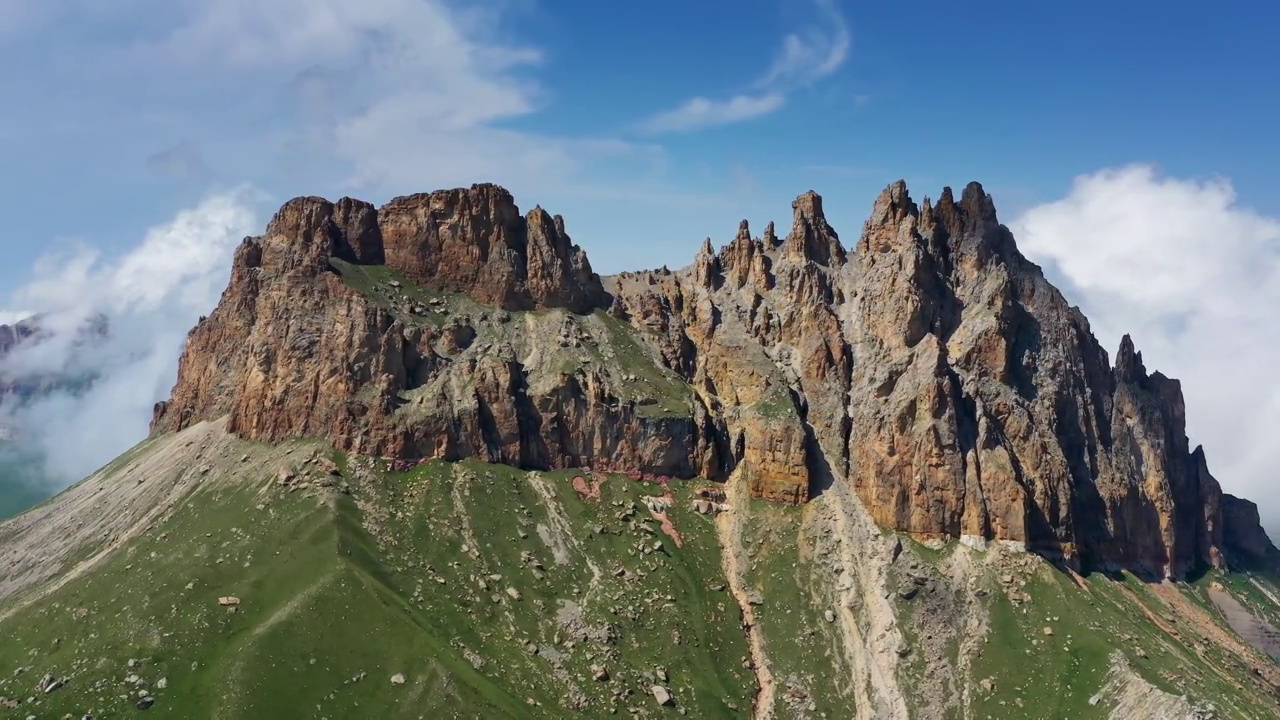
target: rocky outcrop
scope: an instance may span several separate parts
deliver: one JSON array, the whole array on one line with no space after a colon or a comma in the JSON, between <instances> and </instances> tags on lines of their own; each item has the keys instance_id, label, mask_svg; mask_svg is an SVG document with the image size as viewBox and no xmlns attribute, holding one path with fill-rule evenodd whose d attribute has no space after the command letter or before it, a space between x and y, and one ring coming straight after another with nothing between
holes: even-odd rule
<instances>
[{"instance_id":1,"label":"rocky outcrop","mask_svg":"<svg viewBox=\"0 0 1280 720\"><path fill-rule=\"evenodd\" d=\"M0 325L0 357L7 355L12 349L25 340L34 336L37 330L35 325L29 321L21 321L11 325Z\"/></svg>"},{"instance_id":2,"label":"rocky outcrop","mask_svg":"<svg viewBox=\"0 0 1280 720\"><path fill-rule=\"evenodd\" d=\"M1274 571L1280 564L1280 551L1274 546L1261 526L1258 509L1255 503L1224 493L1221 497L1221 524L1223 528L1223 547L1231 566L1246 569L1265 569Z\"/></svg>"},{"instance_id":3,"label":"rocky outcrop","mask_svg":"<svg viewBox=\"0 0 1280 720\"><path fill-rule=\"evenodd\" d=\"M522 220L506 192L488 185L398 199L379 211L353 200L293 199L278 211L263 236L244 240L235 255L231 280L217 308L190 333L171 400L157 405L152 430L164 433L226 416L232 433L269 442L300 436L324 437L345 450L377 456L412 459L478 457L530 468L590 466L677 476L718 475L709 417L677 379L628 336L626 327L606 316L577 316L569 310L589 310L602 290L580 250L568 244L562 222L537 209ZM434 298L408 296L412 276L434 291ZM542 309L517 320L500 307ZM656 396L636 392L636 383L655 389ZM625 352L625 365L608 363Z\"/></svg>"},{"instance_id":4,"label":"rocky outcrop","mask_svg":"<svg viewBox=\"0 0 1280 720\"><path fill-rule=\"evenodd\" d=\"M1131 339L1125 338L1113 364L1084 319L1019 251L980 184L917 204L900 181L879 195L856 243L847 250L825 219L821 197L809 191L794 201L791 232L780 240L770 224L758 239L743 220L734 238L718 251L708 239L688 268L597 277L559 219L538 208L522 217L506 190L490 185L398 198L379 210L359 201L300 198L285 204L262 237L247 239L237 253L232 280L218 308L192 332L171 401L157 407L154 429L160 433L226 415L232 431L269 442L297 435L320 436L349 451L404 459L477 457L532 468L591 466L645 473L722 478L739 469L756 497L801 504L838 482L853 489L879 524L919 536L1011 541L1074 566L1122 568L1159 578L1237 562L1275 562L1276 553L1247 503L1222 494L1201 449L1189 450L1180 385L1146 368Z\"/></svg>"},{"instance_id":5,"label":"rocky outcrop","mask_svg":"<svg viewBox=\"0 0 1280 720\"><path fill-rule=\"evenodd\" d=\"M880 194L856 244L847 253L823 217L821 199L809 192L794 202L793 230L783 242L750 239L745 221L735 239L716 254L708 242L689 269L664 279L653 275L624 275L608 284L623 317L659 328L664 357L718 401L732 439L766 433L775 452L746 452L751 444L732 445L731 459L768 480L752 484L755 494L778 499L804 499L833 481L850 483L878 524L918 535L1012 541L1073 565L1127 569L1150 576L1181 576L1198 567L1224 565L1235 522L1248 537L1262 533L1254 516L1229 512L1201 451L1189 452L1179 383L1147 370L1127 337L1113 366L1084 319L1019 251L980 184L971 183L957 199L949 188L918 206L900 181ZM741 396L741 387L780 386L779 405L793 412L794 425L756 429L755 398ZM1265 546L1241 539L1237 543L1257 557ZM678 310L674 318L654 319L667 308ZM806 442L780 427L797 428Z\"/></svg>"},{"instance_id":6,"label":"rocky outcrop","mask_svg":"<svg viewBox=\"0 0 1280 720\"><path fill-rule=\"evenodd\" d=\"M561 307L584 313L606 302L598 276L593 273L584 253L566 235L563 219L538 207L522 218L511 195L502 187L486 184L461 189L397 198L378 211L376 224L370 221L371 233L379 231L386 264L414 281L466 293L480 302L510 310ZM375 253L359 261L372 264L380 263ZM373 215L371 207L364 216Z\"/></svg>"}]
</instances>

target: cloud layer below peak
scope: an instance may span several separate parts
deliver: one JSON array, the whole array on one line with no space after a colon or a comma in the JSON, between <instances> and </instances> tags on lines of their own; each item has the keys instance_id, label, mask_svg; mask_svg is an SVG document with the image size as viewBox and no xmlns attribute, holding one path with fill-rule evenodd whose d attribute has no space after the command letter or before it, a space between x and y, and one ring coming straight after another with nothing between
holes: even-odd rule
<instances>
[{"instance_id":1,"label":"cloud layer below peak","mask_svg":"<svg viewBox=\"0 0 1280 720\"><path fill-rule=\"evenodd\" d=\"M226 283L231 255L238 242L256 229L255 193L243 190L211 196L147 232L138 244L119 257L107 259L84 244L46 257L36 266L29 281L12 295L11 303L40 309L39 325L49 336L40 342L20 345L0 360L0 382L39 387L53 380L59 384L35 395L31 402L0 405L0 424L17 429L27 449L44 464L44 476L61 486L82 478L146 436L154 403L168 396L186 335L201 315L209 313ZM83 330L98 318L106 319L106 336L86 339ZM26 313L0 312L0 317L11 319ZM96 378L87 385L78 381L90 377Z\"/></svg>"}]
</instances>

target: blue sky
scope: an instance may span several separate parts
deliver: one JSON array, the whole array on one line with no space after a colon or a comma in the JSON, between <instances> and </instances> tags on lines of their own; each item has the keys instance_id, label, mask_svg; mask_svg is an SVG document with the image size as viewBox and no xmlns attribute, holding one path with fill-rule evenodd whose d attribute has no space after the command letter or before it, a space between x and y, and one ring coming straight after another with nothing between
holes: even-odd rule
<instances>
[{"instance_id":1,"label":"blue sky","mask_svg":"<svg viewBox=\"0 0 1280 720\"><path fill-rule=\"evenodd\" d=\"M602 2L573 0L0 0L0 149L4 263L0 264L0 322L16 312L57 308L108 313L118 328L103 379L91 396L61 399L38 419L68 479L105 461L145 435L151 403L167 395L186 330L217 301L237 239L259 232L276 206L295 195L356 196L378 203L403 194L492 180L510 187L525 210L537 203L560 214L599 272L687 264L706 235L726 243L744 216L758 233L771 218L786 227L793 197L814 188L847 245L853 244L876 194L896 178L906 178L916 198L977 179L988 188L1023 249L1086 311L1106 348L1131 331L1149 366L1184 379L1191 439L1206 444L1212 468L1229 490L1269 499L1279 464L1280 390L1273 371L1280 344L1280 147L1275 132L1280 83L1280 7L1258 2L879 2L784 0ZM1280 501L1263 506L1269 523L1280 530ZM67 448L68 427L82 441ZM71 349L61 364L82 362Z\"/></svg>"},{"instance_id":2,"label":"blue sky","mask_svg":"<svg viewBox=\"0 0 1280 720\"><path fill-rule=\"evenodd\" d=\"M47 245L74 236L112 253L210 191L247 183L265 193L264 208L297 194L358 195L380 202L394 195L483 180L508 183L524 207L539 203L567 216L570 229L603 271L688 261L702 236L728 239L740 217L786 220L790 198L811 187L823 194L838 230L855 235L877 189L905 176L918 196L977 178L989 187L1006 216L1065 194L1074 176L1135 161L1152 162L1173 176L1229 176L1244 203L1278 214L1277 145L1272 141L1280 63L1271 33L1280 12L1261 3L1024 3L856 3L833 0L607 3L580 0L491 2L478 12L417 0L312 3L301 0L122 0L107 11L86 1L3 0L9 18L0 23L0 63L20 70L0 77L7 107L0 128L9 259L0 273L0 287L14 284ZM773 111L684 131L645 124L698 96L719 104L739 97ZM436 110L424 110L404 97L417 91ZM382 120L360 117L384 104Z\"/></svg>"}]
</instances>

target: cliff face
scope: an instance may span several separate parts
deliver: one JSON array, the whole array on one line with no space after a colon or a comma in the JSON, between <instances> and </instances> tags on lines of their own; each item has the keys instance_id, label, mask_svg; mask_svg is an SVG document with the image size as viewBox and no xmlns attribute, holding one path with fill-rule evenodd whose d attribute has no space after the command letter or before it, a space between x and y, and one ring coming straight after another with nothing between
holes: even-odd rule
<instances>
[{"instance_id":1,"label":"cliff face","mask_svg":"<svg viewBox=\"0 0 1280 720\"><path fill-rule=\"evenodd\" d=\"M380 211L358 201L298 198L281 207L262 237L246 239L235 255L231 281L215 311L191 332L171 399L157 406L152 430L171 431L225 415L233 433L270 442L298 436L323 437L347 451L407 459L478 457L528 468L587 466L686 476L717 473L711 422L676 376L653 361L622 324L606 316L579 315L602 297L600 281L579 249L569 243L562 222L537 209L522 220L508 194L492 185L396 199Z\"/></svg>"},{"instance_id":2,"label":"cliff face","mask_svg":"<svg viewBox=\"0 0 1280 720\"><path fill-rule=\"evenodd\" d=\"M857 243L846 251L812 191L796 198L790 233L779 239L771 223L757 239L744 220L735 238L717 252L708 240L688 269L622 274L602 282L556 218L538 208L522 217L506 191L491 185L398 198L379 210L359 201L298 198L283 206L262 237L247 239L237 253L230 284L215 312L192 332L171 401L157 406L154 428L160 433L229 414L232 431L268 442L299 435L324 437L350 451L407 459L479 457L529 468L592 466L664 475L721 477L740 467L757 497L803 503L834 483L849 483L880 525L925 536L1014 541L1066 561L1170 577L1228 562L1274 562L1275 550L1244 503L1222 494L1201 451L1188 449L1179 383L1147 370L1128 337L1112 365L1081 314L1021 255L979 184L917 205L900 182L881 193Z\"/></svg>"}]
</instances>

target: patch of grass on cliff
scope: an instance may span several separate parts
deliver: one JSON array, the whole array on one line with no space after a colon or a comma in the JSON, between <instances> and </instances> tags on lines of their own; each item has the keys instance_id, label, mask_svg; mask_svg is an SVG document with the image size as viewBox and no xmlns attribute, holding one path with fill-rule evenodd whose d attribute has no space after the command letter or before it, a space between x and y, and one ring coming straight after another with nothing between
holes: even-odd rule
<instances>
[{"instance_id":1,"label":"patch of grass on cliff","mask_svg":"<svg viewBox=\"0 0 1280 720\"><path fill-rule=\"evenodd\" d=\"M1280 597L1280 588L1275 577L1265 573L1253 572L1224 572L1216 571L1206 575L1201 584L1207 586L1208 582L1217 581L1230 591L1245 607L1275 627L1280 628L1280 605L1275 600Z\"/></svg>"},{"instance_id":2,"label":"patch of grass on cliff","mask_svg":"<svg viewBox=\"0 0 1280 720\"><path fill-rule=\"evenodd\" d=\"M209 480L173 513L96 568L0 623L0 695L25 701L17 712L42 717L81 716L116 717L132 713L143 694L155 699L149 715L161 717L383 717L454 716L464 707L468 716L524 716L523 700L507 695L448 651L447 642L424 631L380 578L386 575L377 556L360 553L362 531L351 501L286 492L265 476L261 485L247 486ZM33 688L46 673L65 680L64 686L45 696ZM399 671L413 679L404 686L392 685L389 677ZM222 596L240 598L234 610L219 605Z\"/></svg>"},{"instance_id":3,"label":"patch of grass on cliff","mask_svg":"<svg viewBox=\"0 0 1280 720\"><path fill-rule=\"evenodd\" d=\"M971 681L974 691L975 718L1032 719L1051 717L1094 718L1106 717L1108 709L1090 700L1105 684L1113 647L1103 631L1089 627L1100 619L1095 603L1067 578L1043 566L1029 580L1023 591L1034 598L1029 605L1015 606L1001 591L994 594L989 610L989 639L973 663ZM992 693L983 692L980 683L989 677L995 685ZM1053 636L1042 634L1045 627L1053 628Z\"/></svg>"},{"instance_id":4,"label":"patch of grass on cliff","mask_svg":"<svg viewBox=\"0 0 1280 720\"><path fill-rule=\"evenodd\" d=\"M797 419L799 415L794 402L788 390L785 386L775 384L769 395L762 400L752 405L750 409L762 417L770 419Z\"/></svg>"},{"instance_id":5,"label":"patch of grass on cliff","mask_svg":"<svg viewBox=\"0 0 1280 720\"><path fill-rule=\"evenodd\" d=\"M596 334L600 347L592 348L598 362L613 366L617 375L627 375L635 377L620 384L626 395L625 399L636 401L640 414L652 417L688 417L692 410L693 394L689 385L672 371L662 365L652 352L637 339L635 334L642 331L598 309L591 317L602 331ZM606 357L601 353L605 347L612 349L612 357Z\"/></svg>"},{"instance_id":6,"label":"patch of grass on cliff","mask_svg":"<svg viewBox=\"0 0 1280 720\"><path fill-rule=\"evenodd\" d=\"M447 317L433 301L440 303L456 301L456 297L451 293L434 292L403 276L385 265L364 265L351 263L337 258L330 258L330 266L340 275L345 285L393 313L399 319L409 326L429 324L439 327L445 324Z\"/></svg>"}]
</instances>

